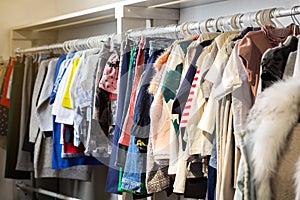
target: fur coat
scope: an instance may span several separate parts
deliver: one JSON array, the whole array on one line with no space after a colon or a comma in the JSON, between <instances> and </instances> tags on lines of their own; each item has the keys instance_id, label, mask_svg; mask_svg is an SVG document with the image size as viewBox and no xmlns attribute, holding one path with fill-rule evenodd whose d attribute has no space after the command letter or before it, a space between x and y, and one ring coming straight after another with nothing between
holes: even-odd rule
<instances>
[{"instance_id":1,"label":"fur coat","mask_svg":"<svg viewBox=\"0 0 300 200\"><path fill-rule=\"evenodd\" d=\"M250 111L248 118L248 123L241 147L242 157L241 162L245 171L243 171L243 183L249 182L248 187L244 187L242 199L255 199L259 200L284 199L300 199L300 146L300 127L298 122L300 107L300 79L287 79L289 80L277 82L263 92L258 96L254 105Z\"/></svg>"}]
</instances>

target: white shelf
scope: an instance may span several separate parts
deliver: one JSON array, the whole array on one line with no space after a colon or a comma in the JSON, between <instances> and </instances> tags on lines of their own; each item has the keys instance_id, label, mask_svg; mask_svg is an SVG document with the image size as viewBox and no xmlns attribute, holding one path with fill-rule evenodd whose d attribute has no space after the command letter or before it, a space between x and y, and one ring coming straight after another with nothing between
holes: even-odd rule
<instances>
[{"instance_id":1,"label":"white shelf","mask_svg":"<svg viewBox=\"0 0 300 200\"><path fill-rule=\"evenodd\" d=\"M147 0L124 0L118 2L80 11L67 14L39 21L39 22L29 24L12 28L11 33L11 53L16 47L27 48L47 44L56 43L59 39L59 32L71 29L78 29L87 28L86 31L89 31L88 28L93 26L98 26L105 23L115 22L117 33L121 33L130 29L145 27L146 25L146 19L151 19L154 26L178 23L180 16L180 8L182 8L211 3L213 3L226 0Z\"/></svg>"},{"instance_id":2,"label":"white shelf","mask_svg":"<svg viewBox=\"0 0 300 200\"><path fill-rule=\"evenodd\" d=\"M63 15L48 19L43 20L38 22L21 26L15 27L11 30L16 31L46 31L53 30L62 29L66 27L82 25L86 26L91 25L95 23L105 23L115 21L116 16L115 9L119 7L126 6L142 7L146 8L156 6L160 8L171 8L175 9L188 7L205 4L218 2L219 1L225 1L223 0L176 0L147 0L128 0L115 3L97 7L85 10ZM172 5L163 5L166 4L171 4Z\"/></svg>"},{"instance_id":3,"label":"white shelf","mask_svg":"<svg viewBox=\"0 0 300 200\"><path fill-rule=\"evenodd\" d=\"M146 0L130 0L128 1L124 1L97 7L81 11L71 13L43 20L38 22L17 27L13 28L14 31L40 31L47 30L47 28L51 29L51 27L53 27L52 29L59 29L63 27L64 26L69 26L88 23L92 21L104 22L111 21L115 20L115 8L119 6L124 6L139 2L140 3Z\"/></svg>"}]
</instances>

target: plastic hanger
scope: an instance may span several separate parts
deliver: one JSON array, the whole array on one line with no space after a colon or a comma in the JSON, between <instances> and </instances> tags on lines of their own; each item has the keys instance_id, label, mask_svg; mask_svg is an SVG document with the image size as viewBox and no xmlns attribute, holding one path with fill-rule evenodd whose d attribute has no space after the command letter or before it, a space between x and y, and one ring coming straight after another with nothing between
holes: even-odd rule
<instances>
[{"instance_id":1,"label":"plastic hanger","mask_svg":"<svg viewBox=\"0 0 300 200\"><path fill-rule=\"evenodd\" d=\"M234 29L232 28L231 23L231 16L226 16L228 17L224 17L223 22L224 27L226 31L230 31Z\"/></svg>"},{"instance_id":2,"label":"plastic hanger","mask_svg":"<svg viewBox=\"0 0 300 200\"><path fill-rule=\"evenodd\" d=\"M200 20L197 25L197 31L199 35L202 34L201 29L200 27L202 22Z\"/></svg>"},{"instance_id":3,"label":"plastic hanger","mask_svg":"<svg viewBox=\"0 0 300 200\"><path fill-rule=\"evenodd\" d=\"M208 21L212 20L214 19L210 18L206 20L201 22L199 28L201 33L209 32L209 30L207 26L208 25Z\"/></svg>"},{"instance_id":4,"label":"plastic hanger","mask_svg":"<svg viewBox=\"0 0 300 200\"><path fill-rule=\"evenodd\" d=\"M300 25L300 23L298 19L297 19L295 15L296 11L296 8L299 6L295 6L291 8L291 17L294 23L298 25Z\"/></svg>"},{"instance_id":5,"label":"plastic hanger","mask_svg":"<svg viewBox=\"0 0 300 200\"><path fill-rule=\"evenodd\" d=\"M245 13L243 17L244 18L243 22L244 28L249 27L253 27L252 19L253 21L252 17L252 13Z\"/></svg>"},{"instance_id":6,"label":"plastic hanger","mask_svg":"<svg viewBox=\"0 0 300 200\"><path fill-rule=\"evenodd\" d=\"M187 21L186 28L187 29L185 29L188 36L193 36L194 35L191 31L189 27L189 25L192 23L188 22Z\"/></svg>"},{"instance_id":7,"label":"plastic hanger","mask_svg":"<svg viewBox=\"0 0 300 200\"><path fill-rule=\"evenodd\" d=\"M260 27L264 26L263 25L261 21L260 20L260 15L262 14L262 10L260 10L256 12L255 15L255 23Z\"/></svg>"},{"instance_id":8,"label":"plastic hanger","mask_svg":"<svg viewBox=\"0 0 300 200\"><path fill-rule=\"evenodd\" d=\"M210 18L206 20L205 23L205 30L206 28L207 32L210 32L209 25L210 20L211 21L215 21L214 20L213 18ZM212 32L216 31L214 28L214 26L212 26Z\"/></svg>"},{"instance_id":9,"label":"plastic hanger","mask_svg":"<svg viewBox=\"0 0 300 200\"><path fill-rule=\"evenodd\" d=\"M186 38L187 37L184 31L185 27L187 23L188 22L184 22L184 23L180 25L180 33L183 38Z\"/></svg>"},{"instance_id":10,"label":"plastic hanger","mask_svg":"<svg viewBox=\"0 0 300 200\"><path fill-rule=\"evenodd\" d=\"M215 27L217 32L218 31L225 32L224 27L223 29L223 24L221 23L223 18L225 17L218 17L215 22Z\"/></svg>"},{"instance_id":11,"label":"plastic hanger","mask_svg":"<svg viewBox=\"0 0 300 200\"><path fill-rule=\"evenodd\" d=\"M239 28L237 29L241 29L239 30L243 29L243 24L242 19L244 15L245 14L240 14L237 18L237 23L235 24L237 24Z\"/></svg>"},{"instance_id":12,"label":"plastic hanger","mask_svg":"<svg viewBox=\"0 0 300 200\"><path fill-rule=\"evenodd\" d=\"M275 8L270 8L272 9L267 9L263 10L260 16L260 22L265 25L271 25L275 27L276 27L276 25L271 19L271 13L275 10L277 9Z\"/></svg>"},{"instance_id":13,"label":"plastic hanger","mask_svg":"<svg viewBox=\"0 0 300 200\"><path fill-rule=\"evenodd\" d=\"M281 9L284 9L282 8L277 8L276 10L275 8L271 14L273 18L273 20L274 20L276 25L275 26L280 28L284 28L284 25L278 20L276 16L277 16L277 13L279 13Z\"/></svg>"},{"instance_id":14,"label":"plastic hanger","mask_svg":"<svg viewBox=\"0 0 300 200\"><path fill-rule=\"evenodd\" d=\"M235 14L231 16L230 21L230 26L234 29L238 29L236 30L240 29L240 28L237 23L237 19L239 19L240 14L238 13L239 14Z\"/></svg>"}]
</instances>

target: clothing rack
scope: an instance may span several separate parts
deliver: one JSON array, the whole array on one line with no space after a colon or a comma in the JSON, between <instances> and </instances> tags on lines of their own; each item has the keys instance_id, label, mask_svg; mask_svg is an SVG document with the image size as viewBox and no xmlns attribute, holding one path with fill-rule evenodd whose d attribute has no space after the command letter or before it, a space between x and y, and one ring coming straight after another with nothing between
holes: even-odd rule
<instances>
[{"instance_id":1,"label":"clothing rack","mask_svg":"<svg viewBox=\"0 0 300 200\"><path fill-rule=\"evenodd\" d=\"M275 23L270 19L273 19L278 25L282 24L276 18L291 16L294 21L295 19L298 23L297 19L293 18L296 15L300 14L300 6L295 6L289 9L279 8L273 8L261 10L254 12L250 12L242 14L241 13L235 14L228 16L222 16L215 19L211 18L203 21L197 22L186 22L180 25L171 25L164 27L155 27L144 29L132 29L127 31L126 35L133 38L135 37L139 37L143 35L177 34L180 33L181 36L185 36L207 32L208 32L212 29L214 31L221 30L219 31L225 30L240 29L244 28L248 26L262 26L269 23Z\"/></svg>"},{"instance_id":2,"label":"clothing rack","mask_svg":"<svg viewBox=\"0 0 300 200\"><path fill-rule=\"evenodd\" d=\"M19 189L28 191L37 193L44 194L44 195L60 199L67 200L80 200L79 198L71 197L54 192L39 188L36 188L29 186L22 182L17 182L16 185L17 188Z\"/></svg>"},{"instance_id":3,"label":"clothing rack","mask_svg":"<svg viewBox=\"0 0 300 200\"><path fill-rule=\"evenodd\" d=\"M138 29L133 29L129 30L124 34L128 37L132 38L139 37L143 35L162 35L173 34L177 37L184 37L189 35L202 33L211 31L224 30L241 29L248 26L261 26L272 23L275 25L280 25L281 24L277 19L277 18L290 16L293 20L299 21L294 16L300 14L300 6L295 6L289 9L279 8L273 8L256 11L257 12L240 13L228 16L222 16L215 19L211 18L203 21L197 22L186 22L182 24L178 25L176 24L167 26ZM118 42L123 35L110 34L112 35L103 35L81 39L70 40L60 43L24 49L23 50L19 49L14 50L17 53L29 53L55 50L67 52L71 50L81 50L98 47L101 41L106 40L110 38L118 38Z\"/></svg>"},{"instance_id":4,"label":"clothing rack","mask_svg":"<svg viewBox=\"0 0 300 200\"><path fill-rule=\"evenodd\" d=\"M94 48L99 47L101 41L106 41L110 39L114 39L118 40L118 35L114 34L110 34L110 35L105 34L105 35L96 36L82 39L69 40L62 43L53 44L49 45L46 45L24 49L17 49L16 48L15 53L19 54L28 53L40 52L47 51L61 51L68 52L72 50L82 50Z\"/></svg>"}]
</instances>

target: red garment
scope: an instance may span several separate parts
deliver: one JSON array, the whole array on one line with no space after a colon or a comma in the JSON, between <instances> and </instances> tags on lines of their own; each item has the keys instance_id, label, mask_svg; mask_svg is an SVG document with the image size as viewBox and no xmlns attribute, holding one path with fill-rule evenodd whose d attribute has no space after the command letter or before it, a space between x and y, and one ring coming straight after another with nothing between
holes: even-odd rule
<instances>
[{"instance_id":1,"label":"red garment","mask_svg":"<svg viewBox=\"0 0 300 200\"><path fill-rule=\"evenodd\" d=\"M63 125L62 135L63 145L63 156L61 156L65 158L70 157L79 157L83 155L85 149L83 143L82 145L82 141L78 147L74 146L73 141L66 141L64 137L65 137L65 133L67 129L67 126L70 126L68 125ZM69 132L70 130L72 131L68 134L73 134L73 128L69 128ZM73 138L75 136L73 136L69 138Z\"/></svg>"},{"instance_id":2,"label":"red garment","mask_svg":"<svg viewBox=\"0 0 300 200\"><path fill-rule=\"evenodd\" d=\"M10 100L6 98L8 90L9 83L11 75L11 74L13 70L15 59L16 58L12 57L10 59L9 66L7 70L7 71L4 82L3 89L0 101L0 105L4 106L8 108L10 107Z\"/></svg>"}]
</instances>

